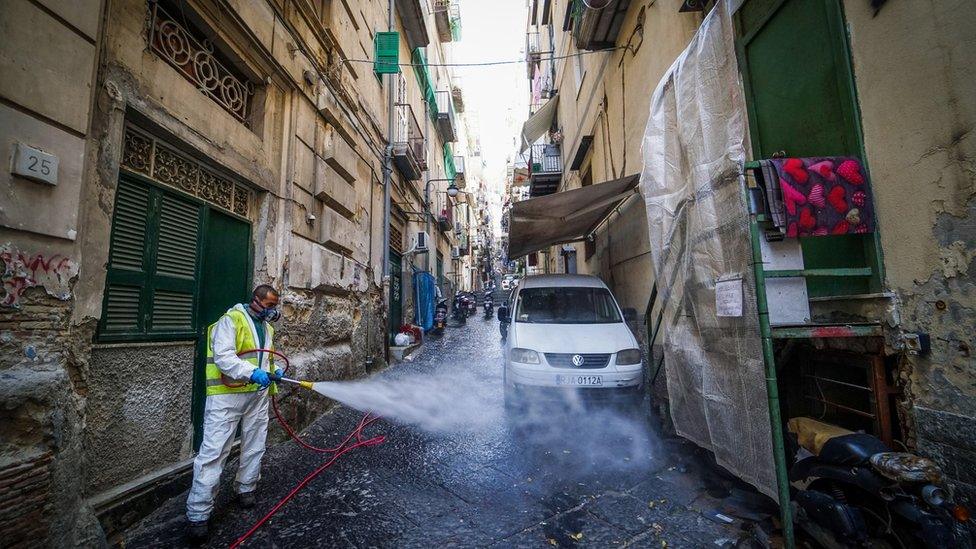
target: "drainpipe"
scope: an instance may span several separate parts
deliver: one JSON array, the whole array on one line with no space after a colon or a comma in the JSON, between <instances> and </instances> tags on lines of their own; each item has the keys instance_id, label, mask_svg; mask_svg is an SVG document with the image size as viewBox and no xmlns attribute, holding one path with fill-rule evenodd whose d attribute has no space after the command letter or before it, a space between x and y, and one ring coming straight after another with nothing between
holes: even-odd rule
<instances>
[{"instance_id":1,"label":"drainpipe","mask_svg":"<svg viewBox=\"0 0 976 549\"><path fill-rule=\"evenodd\" d=\"M391 304L389 300L390 270L389 252L390 242L391 192L392 163L394 120L394 96L396 84L395 74L387 74L388 95L388 143L385 152L383 170L384 204L383 217L382 286L384 294L383 298L386 305L388 323L391 308ZM394 0L388 0L388 30L393 32L394 14ZM389 355L389 337L384 337L385 347Z\"/></svg>"}]
</instances>

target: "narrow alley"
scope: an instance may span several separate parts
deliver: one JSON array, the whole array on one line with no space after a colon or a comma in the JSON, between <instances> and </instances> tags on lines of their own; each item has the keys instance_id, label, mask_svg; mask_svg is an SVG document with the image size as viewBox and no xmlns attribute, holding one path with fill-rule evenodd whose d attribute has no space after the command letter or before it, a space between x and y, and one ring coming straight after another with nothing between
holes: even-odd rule
<instances>
[{"instance_id":1,"label":"narrow alley","mask_svg":"<svg viewBox=\"0 0 976 549\"><path fill-rule=\"evenodd\" d=\"M501 354L497 320L484 320L478 315L438 339L431 338L415 361L394 365L381 376L435 376L451 369L471 384L455 387L461 406L470 401L464 394L476 392L487 416L499 419L489 428L472 432L432 434L419 428L383 420L368 428L366 435L385 434L387 440L379 446L354 450L314 480L242 546L247 547L611 547L728 547L738 540L744 523L737 518L730 526L705 518L705 513L730 512L722 500L731 490L747 499L741 485L710 470L692 444L657 435L646 407L637 411L607 404L526 421L506 417L502 405ZM211 527L210 547L229 546L323 459L289 440L268 449L255 509L243 511L234 506L232 483L236 462L228 462ZM185 492L167 502L119 540L126 547L175 547L184 545ZM363 413L339 405L304 432L304 438L313 445L333 445L356 426Z\"/></svg>"}]
</instances>

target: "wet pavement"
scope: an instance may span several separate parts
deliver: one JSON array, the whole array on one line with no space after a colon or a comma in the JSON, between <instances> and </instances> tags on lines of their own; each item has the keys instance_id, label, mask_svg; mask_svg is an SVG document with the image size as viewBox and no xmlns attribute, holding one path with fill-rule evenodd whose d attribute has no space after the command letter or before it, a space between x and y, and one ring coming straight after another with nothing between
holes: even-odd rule
<instances>
[{"instance_id":1,"label":"wet pavement","mask_svg":"<svg viewBox=\"0 0 976 549\"><path fill-rule=\"evenodd\" d=\"M385 434L385 444L353 450L315 479L243 545L249 547L732 547L751 525L744 519L757 511L729 502L754 499L748 488L709 465L706 453L679 439L658 435L648 401L640 407L607 404L551 409L527 419L504 411L501 378L501 349L496 321L476 316L438 338L430 338L412 361L394 365L381 376L439 376L446 371L467 381L452 384L460 407L477 405L485 419L477 428L458 432L433 432L383 419L368 428L365 435ZM234 501L231 486L237 460L229 461L211 524L210 547L229 546L297 483L324 461L323 455L308 452L289 440L267 449L255 509L241 510ZM167 502L118 540L126 547L183 547L185 494ZM357 425L363 413L339 405L304 432L306 440L321 447L336 444ZM711 516L717 511L733 518L731 525Z\"/></svg>"}]
</instances>

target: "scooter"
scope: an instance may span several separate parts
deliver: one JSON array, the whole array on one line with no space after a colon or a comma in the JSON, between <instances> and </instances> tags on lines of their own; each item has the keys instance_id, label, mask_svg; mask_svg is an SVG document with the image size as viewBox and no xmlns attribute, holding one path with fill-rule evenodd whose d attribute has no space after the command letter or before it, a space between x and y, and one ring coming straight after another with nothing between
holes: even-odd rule
<instances>
[{"instance_id":1,"label":"scooter","mask_svg":"<svg viewBox=\"0 0 976 549\"><path fill-rule=\"evenodd\" d=\"M489 319L493 317L494 312L493 299L490 293L486 293L483 300L484 318Z\"/></svg>"},{"instance_id":2,"label":"scooter","mask_svg":"<svg viewBox=\"0 0 976 549\"><path fill-rule=\"evenodd\" d=\"M437 335L441 335L446 327L446 320L448 312L447 299L441 299L436 303L432 332Z\"/></svg>"},{"instance_id":3,"label":"scooter","mask_svg":"<svg viewBox=\"0 0 976 549\"><path fill-rule=\"evenodd\" d=\"M797 507L797 523L804 531L825 547L893 547L956 548L973 549L967 523L970 514L966 508L953 502L951 495L942 484L942 471L933 461L911 453L895 452L873 435L848 431L807 417L798 417L788 421L788 428L797 458L788 474L795 491L793 497Z\"/></svg>"},{"instance_id":4,"label":"scooter","mask_svg":"<svg viewBox=\"0 0 976 549\"><path fill-rule=\"evenodd\" d=\"M510 320L509 309L506 303L503 301L498 308L498 315L500 335L503 342L507 340L507 337Z\"/></svg>"},{"instance_id":5,"label":"scooter","mask_svg":"<svg viewBox=\"0 0 976 549\"><path fill-rule=\"evenodd\" d=\"M455 296L452 305L452 318L456 321L462 324L466 323L466 319L468 315L468 309L463 296L459 294Z\"/></svg>"}]
</instances>

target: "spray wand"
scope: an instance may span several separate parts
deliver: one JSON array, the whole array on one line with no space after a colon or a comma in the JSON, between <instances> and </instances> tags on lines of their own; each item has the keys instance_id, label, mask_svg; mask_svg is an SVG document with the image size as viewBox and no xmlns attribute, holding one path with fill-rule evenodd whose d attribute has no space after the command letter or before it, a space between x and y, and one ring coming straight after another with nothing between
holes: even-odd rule
<instances>
[{"instance_id":1,"label":"spray wand","mask_svg":"<svg viewBox=\"0 0 976 549\"><path fill-rule=\"evenodd\" d=\"M385 435L379 435L368 439L364 438L363 430L379 418L368 413L361 419L356 428L347 435L338 446L331 448L322 448L314 446L302 440L285 420L278 409L276 398L272 394L271 401L273 410L278 421L289 435L301 446L316 453L329 453L331 457L309 474L280 500L259 520L245 533L230 545L230 549L236 549L249 538L283 506L318 475L333 465L342 455L359 447L379 445L385 441ZM271 379L298 385L307 389L314 390L314 382L289 378L284 375L290 366L287 356L271 349L252 349L238 353L239 357L245 354L267 352L281 359L284 363L284 368L275 371Z\"/></svg>"}]
</instances>

